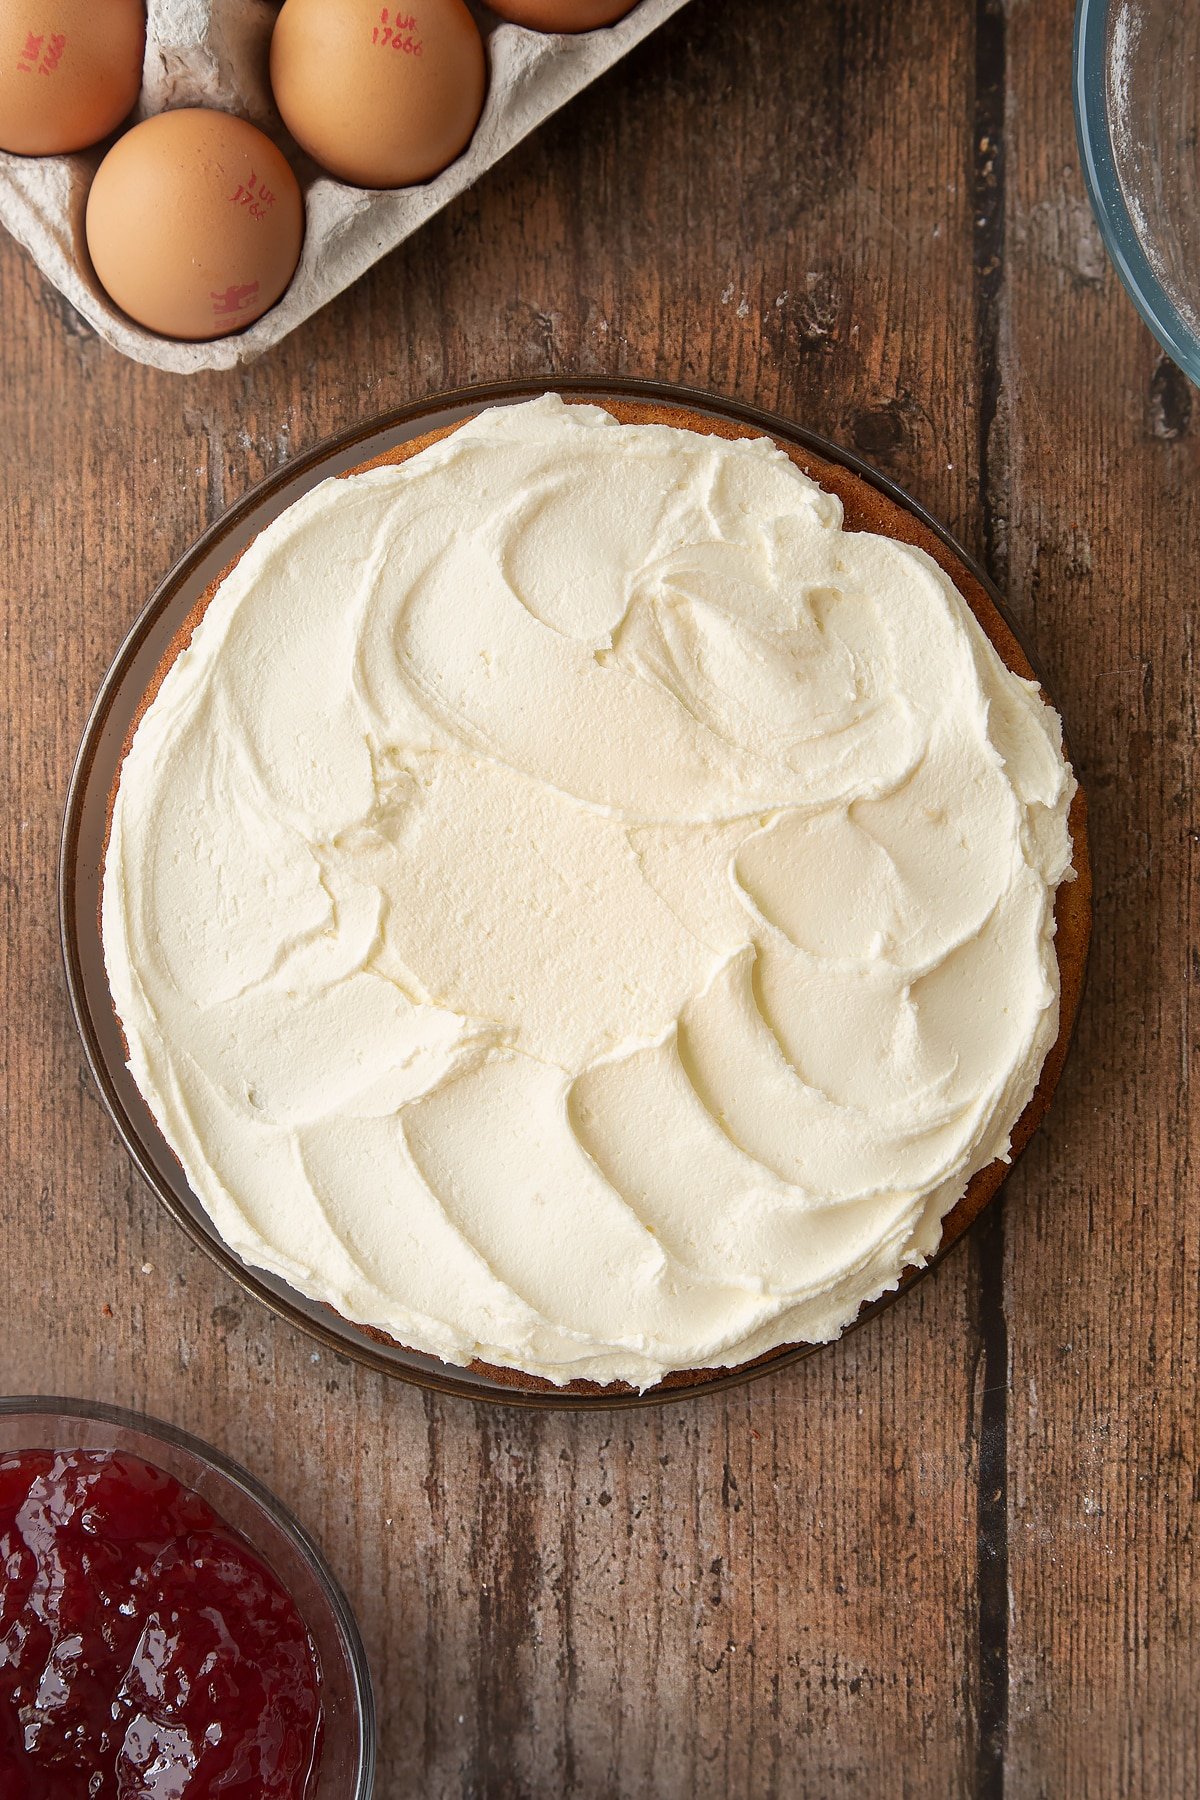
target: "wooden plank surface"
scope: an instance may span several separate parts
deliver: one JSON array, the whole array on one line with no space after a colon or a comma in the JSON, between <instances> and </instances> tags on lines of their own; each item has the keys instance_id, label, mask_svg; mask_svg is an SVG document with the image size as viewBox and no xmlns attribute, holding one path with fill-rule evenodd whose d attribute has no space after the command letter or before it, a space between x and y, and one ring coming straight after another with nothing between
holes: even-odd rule
<instances>
[{"instance_id":1,"label":"wooden plank surface","mask_svg":"<svg viewBox=\"0 0 1200 1800\"><path fill-rule=\"evenodd\" d=\"M1061 1107L1014 1186L1005 1219L1003 1309L1008 1321L1008 1553L1010 1580L1008 1770L1013 1793L1038 1797L1200 1794L1200 1545L1197 1541L1197 1369L1200 1224L1189 1064L1200 1026L1196 1008L1200 795L1196 794L1196 670L1193 659L1200 535L1200 400L1139 324L1104 256L1059 119L1069 74L1068 41L1031 7L1017 9L1008 27L1005 293L999 327L1004 379L988 481L995 496L1008 496L997 558L1070 718L1100 866L1090 997Z\"/></svg>"},{"instance_id":2,"label":"wooden plank surface","mask_svg":"<svg viewBox=\"0 0 1200 1800\"><path fill-rule=\"evenodd\" d=\"M324 1544L362 1619L381 1701L381 1800L738 1797L1186 1795L1200 1791L1196 1491L1198 1229L1189 1090L1200 824L1191 783L1196 729L1191 653L1200 516L1200 401L1160 359L1106 264L1082 196L1068 98L1070 4L695 0L679 17L343 298L246 372L184 380L124 364L69 313L12 242L0 241L0 578L8 750L3 769L3 1163L0 1167L0 1390L79 1393L147 1409L212 1439L273 1485ZM65 998L57 941L54 866L62 795L89 703L122 634L169 563L222 508L294 452L408 398L471 379L569 372L657 375L773 407L864 452L990 560L1064 710L1093 807L1098 929L1080 1039L1049 1124L981 1229L907 1299L839 1347L736 1393L633 1414L533 1415L425 1396L357 1368L269 1317L191 1247L134 1175L87 1077Z\"/></svg>"}]
</instances>

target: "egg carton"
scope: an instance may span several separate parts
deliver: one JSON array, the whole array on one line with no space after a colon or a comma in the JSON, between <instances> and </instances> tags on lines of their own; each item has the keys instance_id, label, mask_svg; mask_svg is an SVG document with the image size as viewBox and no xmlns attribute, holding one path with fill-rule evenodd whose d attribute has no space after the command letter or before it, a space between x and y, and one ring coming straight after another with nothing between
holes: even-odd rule
<instances>
[{"instance_id":1,"label":"egg carton","mask_svg":"<svg viewBox=\"0 0 1200 1800\"><path fill-rule=\"evenodd\" d=\"M213 342L189 343L166 339L141 328L112 304L94 276L83 229L88 188L106 146L64 156L35 158L0 153L0 221L29 251L41 271L110 345L135 361L182 373L229 368L253 361L352 283L499 160L531 131L685 4L687 0L643 0L615 26L574 36L537 33L499 20L484 7L469 0L488 49L489 87L482 119L466 152L434 179L411 188L376 192L353 188L328 176L293 142L273 106L268 79L268 46L278 7L265 0L149 0L143 88L133 120L187 105L214 106L249 118L277 142L295 169L306 201L306 233L298 270L280 302L245 331Z\"/></svg>"}]
</instances>

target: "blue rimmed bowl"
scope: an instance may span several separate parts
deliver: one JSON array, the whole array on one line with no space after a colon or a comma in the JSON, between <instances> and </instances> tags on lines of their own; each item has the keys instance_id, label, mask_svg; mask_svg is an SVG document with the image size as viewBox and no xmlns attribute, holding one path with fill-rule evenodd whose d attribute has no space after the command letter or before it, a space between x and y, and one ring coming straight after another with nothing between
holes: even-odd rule
<instances>
[{"instance_id":1,"label":"blue rimmed bowl","mask_svg":"<svg viewBox=\"0 0 1200 1800\"><path fill-rule=\"evenodd\" d=\"M1073 89L1078 138L1089 197L1109 254L1136 307L1161 346L1195 384L1200 385L1200 5L1184 0L1078 0L1075 23Z\"/></svg>"}]
</instances>

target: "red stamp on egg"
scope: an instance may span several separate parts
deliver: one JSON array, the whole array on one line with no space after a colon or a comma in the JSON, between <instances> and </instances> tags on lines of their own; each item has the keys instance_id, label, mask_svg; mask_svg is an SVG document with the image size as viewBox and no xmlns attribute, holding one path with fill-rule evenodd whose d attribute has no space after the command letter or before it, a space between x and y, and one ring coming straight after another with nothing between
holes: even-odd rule
<instances>
[{"instance_id":1,"label":"red stamp on egg","mask_svg":"<svg viewBox=\"0 0 1200 1800\"><path fill-rule=\"evenodd\" d=\"M415 15L402 9L391 10L386 6L381 8L380 23L373 28L372 42L382 48L390 48L401 53L418 57L423 54L423 46L420 39L416 36L417 22Z\"/></svg>"},{"instance_id":2,"label":"red stamp on egg","mask_svg":"<svg viewBox=\"0 0 1200 1800\"><path fill-rule=\"evenodd\" d=\"M230 203L247 209L253 218L261 221L275 202L275 195L266 185L258 180L256 172L252 170L247 182L240 183L235 192L229 197Z\"/></svg>"},{"instance_id":3,"label":"red stamp on egg","mask_svg":"<svg viewBox=\"0 0 1200 1800\"><path fill-rule=\"evenodd\" d=\"M214 317L223 322L227 322L245 310L253 301L259 290L258 280L243 284L231 284L222 292L209 292L212 300Z\"/></svg>"},{"instance_id":4,"label":"red stamp on egg","mask_svg":"<svg viewBox=\"0 0 1200 1800\"><path fill-rule=\"evenodd\" d=\"M66 33L36 33L31 31L26 34L25 45L19 54L16 66L18 72L28 74L51 75L57 67L66 48L67 38Z\"/></svg>"}]
</instances>

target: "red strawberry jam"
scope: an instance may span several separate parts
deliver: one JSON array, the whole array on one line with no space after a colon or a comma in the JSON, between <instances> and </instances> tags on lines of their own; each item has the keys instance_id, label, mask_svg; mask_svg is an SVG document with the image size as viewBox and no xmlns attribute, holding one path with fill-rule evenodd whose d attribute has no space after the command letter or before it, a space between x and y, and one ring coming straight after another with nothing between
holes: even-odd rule
<instances>
[{"instance_id":1,"label":"red strawberry jam","mask_svg":"<svg viewBox=\"0 0 1200 1800\"><path fill-rule=\"evenodd\" d=\"M34 1450L0 1456L0 1795L5 1800L300 1800L311 1793L320 1742L319 1671L312 1643L293 1601L243 1537L172 1476L133 1456L112 1452Z\"/></svg>"}]
</instances>

